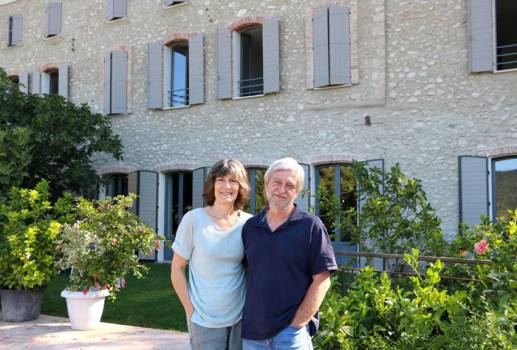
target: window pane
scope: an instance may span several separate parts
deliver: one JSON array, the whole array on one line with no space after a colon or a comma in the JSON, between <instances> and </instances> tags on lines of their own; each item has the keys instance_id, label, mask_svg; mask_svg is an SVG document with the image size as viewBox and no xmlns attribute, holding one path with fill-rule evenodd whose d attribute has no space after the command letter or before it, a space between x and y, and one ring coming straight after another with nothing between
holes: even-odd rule
<instances>
[{"instance_id":1,"label":"window pane","mask_svg":"<svg viewBox=\"0 0 517 350\"><path fill-rule=\"evenodd\" d=\"M515 24L515 19L517 16L517 2L514 0L497 0L496 3L497 49L497 69L500 70L513 69L517 68L517 30Z\"/></svg>"},{"instance_id":2,"label":"window pane","mask_svg":"<svg viewBox=\"0 0 517 350\"><path fill-rule=\"evenodd\" d=\"M239 82L239 90L240 96L250 96L264 93L263 92L263 65L262 42L262 26L253 26L255 27L248 28L240 32L241 42L241 60L240 64L241 74Z\"/></svg>"},{"instance_id":3,"label":"window pane","mask_svg":"<svg viewBox=\"0 0 517 350\"><path fill-rule=\"evenodd\" d=\"M328 166L323 166L316 168L319 176L318 190L318 208L319 216L327 228L332 238L334 236L336 219L333 214L333 202L336 198L336 193L334 184L335 174L335 167L332 165Z\"/></svg>"},{"instance_id":4,"label":"window pane","mask_svg":"<svg viewBox=\"0 0 517 350\"><path fill-rule=\"evenodd\" d=\"M172 71L171 101L170 105L174 107L177 106L183 106L188 105L188 47L183 45L179 45L172 48Z\"/></svg>"},{"instance_id":5,"label":"window pane","mask_svg":"<svg viewBox=\"0 0 517 350\"><path fill-rule=\"evenodd\" d=\"M52 95L56 95L58 94L59 84L59 75L57 70L56 70L49 73L49 94Z\"/></svg>"},{"instance_id":6,"label":"window pane","mask_svg":"<svg viewBox=\"0 0 517 350\"><path fill-rule=\"evenodd\" d=\"M517 158L511 158L509 159L495 160L495 189L496 216L500 216L507 215L507 210L515 210L517 207Z\"/></svg>"},{"instance_id":7,"label":"window pane","mask_svg":"<svg viewBox=\"0 0 517 350\"><path fill-rule=\"evenodd\" d=\"M256 212L258 213L265 207L267 203L267 199L264 193L264 179L265 169L259 169L261 168L255 170L255 204Z\"/></svg>"},{"instance_id":8,"label":"window pane","mask_svg":"<svg viewBox=\"0 0 517 350\"><path fill-rule=\"evenodd\" d=\"M354 178L352 174L352 169L350 165L341 165L340 168L340 200L341 206L343 210L347 210L351 208L355 208L357 204L356 189L356 183Z\"/></svg>"}]
</instances>

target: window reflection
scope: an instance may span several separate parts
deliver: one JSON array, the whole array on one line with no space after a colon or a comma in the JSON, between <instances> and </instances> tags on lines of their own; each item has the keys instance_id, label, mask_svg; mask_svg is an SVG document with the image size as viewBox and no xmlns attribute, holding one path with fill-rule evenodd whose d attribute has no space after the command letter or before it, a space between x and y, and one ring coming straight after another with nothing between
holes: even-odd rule
<instances>
[{"instance_id":1,"label":"window reflection","mask_svg":"<svg viewBox=\"0 0 517 350\"><path fill-rule=\"evenodd\" d=\"M497 160L494 161L494 184L495 212L495 216L505 216L508 214L508 210L513 210L517 209L517 157L509 158Z\"/></svg>"},{"instance_id":2,"label":"window reflection","mask_svg":"<svg viewBox=\"0 0 517 350\"><path fill-rule=\"evenodd\" d=\"M171 87L170 100L170 107L185 106L189 104L188 88L188 43L183 42L172 46L172 53Z\"/></svg>"},{"instance_id":3,"label":"window reflection","mask_svg":"<svg viewBox=\"0 0 517 350\"><path fill-rule=\"evenodd\" d=\"M244 206L244 211L248 212L254 215L258 213L265 207L267 203L267 199L264 193L264 177L266 169L262 168L247 168L247 172L250 186L250 197L248 203Z\"/></svg>"}]
</instances>

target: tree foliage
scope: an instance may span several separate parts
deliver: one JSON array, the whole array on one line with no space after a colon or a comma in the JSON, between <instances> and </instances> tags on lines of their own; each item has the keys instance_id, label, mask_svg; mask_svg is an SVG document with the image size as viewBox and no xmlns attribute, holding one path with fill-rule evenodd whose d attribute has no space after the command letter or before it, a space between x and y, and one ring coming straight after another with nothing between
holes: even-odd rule
<instances>
[{"instance_id":1,"label":"tree foliage","mask_svg":"<svg viewBox=\"0 0 517 350\"><path fill-rule=\"evenodd\" d=\"M20 92L18 86L10 81L4 71L0 68L0 192L4 194L14 185L33 189L42 178L48 180L52 197L56 198L66 190L77 194L92 195L100 180L93 167L91 156L97 152L105 152L117 159L122 159L122 144L119 136L112 134L110 118L93 112L87 104L75 105L56 95L48 96L28 95Z\"/></svg>"}]
</instances>

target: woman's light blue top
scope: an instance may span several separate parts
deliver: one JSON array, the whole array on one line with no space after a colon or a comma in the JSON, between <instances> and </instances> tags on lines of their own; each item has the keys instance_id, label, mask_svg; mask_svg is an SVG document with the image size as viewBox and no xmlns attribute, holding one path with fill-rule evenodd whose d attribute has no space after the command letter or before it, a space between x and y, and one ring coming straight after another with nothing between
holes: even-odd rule
<instances>
[{"instance_id":1,"label":"woman's light blue top","mask_svg":"<svg viewBox=\"0 0 517 350\"><path fill-rule=\"evenodd\" d=\"M195 309L191 321L201 326L211 328L218 328L231 326L241 320L245 297L245 273L242 263L244 252L241 231L244 224L252 215L240 211L240 216L236 224L228 230L219 229L202 207L187 212L182 219L177 231L173 247L174 252L189 261L189 279L188 284L190 297Z\"/></svg>"}]
</instances>

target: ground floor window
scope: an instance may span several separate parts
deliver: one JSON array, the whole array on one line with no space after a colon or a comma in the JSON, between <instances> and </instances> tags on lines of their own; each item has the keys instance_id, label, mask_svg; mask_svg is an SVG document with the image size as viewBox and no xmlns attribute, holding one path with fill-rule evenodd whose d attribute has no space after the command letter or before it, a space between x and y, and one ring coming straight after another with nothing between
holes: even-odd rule
<instances>
[{"instance_id":1,"label":"ground floor window","mask_svg":"<svg viewBox=\"0 0 517 350\"><path fill-rule=\"evenodd\" d=\"M316 195L316 213L326 226L332 239L338 241L350 241L350 232L341 232L339 219L336 215L336 209L346 211L352 209L356 209L357 203L356 182L352 174L351 168L351 164L324 164L316 167L315 173L316 177L315 181L317 194Z\"/></svg>"},{"instance_id":2,"label":"ground floor window","mask_svg":"<svg viewBox=\"0 0 517 350\"><path fill-rule=\"evenodd\" d=\"M165 228L164 232L167 239L173 240L180 222L183 217L183 215L192 209L192 172L188 171L180 171L166 174L165 187ZM172 260L173 253L171 249L165 246L164 255L164 260Z\"/></svg>"},{"instance_id":3,"label":"ground floor window","mask_svg":"<svg viewBox=\"0 0 517 350\"><path fill-rule=\"evenodd\" d=\"M128 178L127 174L111 174L103 176L104 193L106 196L128 195Z\"/></svg>"},{"instance_id":4,"label":"ground floor window","mask_svg":"<svg viewBox=\"0 0 517 350\"><path fill-rule=\"evenodd\" d=\"M247 172L250 186L250 197L248 202L244 209L244 211L248 212L254 215L258 213L266 206L267 200L264 193L264 177L266 170L265 168L247 168Z\"/></svg>"},{"instance_id":5,"label":"ground floor window","mask_svg":"<svg viewBox=\"0 0 517 350\"><path fill-rule=\"evenodd\" d=\"M493 175L492 179L493 199L493 212L494 218L500 216L507 215L508 211L517 209L517 157L494 159L492 163Z\"/></svg>"}]
</instances>

